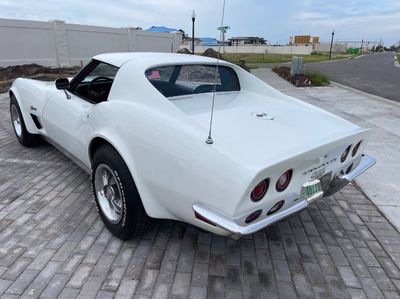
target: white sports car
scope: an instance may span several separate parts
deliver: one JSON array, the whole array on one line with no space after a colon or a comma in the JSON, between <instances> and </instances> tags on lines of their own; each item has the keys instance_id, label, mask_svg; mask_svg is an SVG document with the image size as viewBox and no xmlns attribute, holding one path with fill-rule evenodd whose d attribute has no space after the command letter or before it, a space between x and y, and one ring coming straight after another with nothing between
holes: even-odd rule
<instances>
[{"instance_id":1,"label":"white sports car","mask_svg":"<svg viewBox=\"0 0 400 299\"><path fill-rule=\"evenodd\" d=\"M228 62L192 55L149 53L114 53L95 56L73 79L61 78L51 83L19 78L15 80L10 90L10 112L16 136L22 145L33 147L42 136L91 174L93 194L103 221L113 234L122 239L128 239L141 233L151 218L164 218L181 220L217 234L235 237L252 233L305 208L315 199L333 194L374 164L376 160L362 153L369 135L367 130L320 109L279 92L241 68ZM213 96L215 96L211 137L209 134Z\"/></svg>"}]
</instances>

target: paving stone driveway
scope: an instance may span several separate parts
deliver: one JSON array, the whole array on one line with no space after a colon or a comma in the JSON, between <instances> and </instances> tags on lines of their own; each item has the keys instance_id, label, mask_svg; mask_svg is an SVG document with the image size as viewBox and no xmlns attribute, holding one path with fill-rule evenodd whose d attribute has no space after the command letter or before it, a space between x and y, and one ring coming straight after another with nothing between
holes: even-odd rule
<instances>
[{"instance_id":1,"label":"paving stone driveway","mask_svg":"<svg viewBox=\"0 0 400 299\"><path fill-rule=\"evenodd\" d=\"M331 197L318 201L303 212L253 235L237 241L213 235L182 223L171 221L159 221L152 230L139 239L123 242L111 236L100 221L90 194L89 176L48 144L32 149L23 148L17 142L11 127L8 110L9 99L0 94L0 294L5 298L15 297L72 298L79 296L83 298L111 298L115 296L123 298L165 298L169 297L180 298L292 298L296 297L337 298L400 298L400 235L370 201L354 185Z\"/></svg>"}]
</instances>

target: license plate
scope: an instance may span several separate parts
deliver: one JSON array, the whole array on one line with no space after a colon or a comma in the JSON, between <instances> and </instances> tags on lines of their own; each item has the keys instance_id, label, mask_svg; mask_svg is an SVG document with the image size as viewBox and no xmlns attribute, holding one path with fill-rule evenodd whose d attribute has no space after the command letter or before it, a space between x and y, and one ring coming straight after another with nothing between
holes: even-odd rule
<instances>
[{"instance_id":1,"label":"license plate","mask_svg":"<svg viewBox=\"0 0 400 299\"><path fill-rule=\"evenodd\" d=\"M309 201L311 201L323 195L322 187L321 183L319 179L315 179L317 180L310 181L303 184L301 192L302 197Z\"/></svg>"}]
</instances>

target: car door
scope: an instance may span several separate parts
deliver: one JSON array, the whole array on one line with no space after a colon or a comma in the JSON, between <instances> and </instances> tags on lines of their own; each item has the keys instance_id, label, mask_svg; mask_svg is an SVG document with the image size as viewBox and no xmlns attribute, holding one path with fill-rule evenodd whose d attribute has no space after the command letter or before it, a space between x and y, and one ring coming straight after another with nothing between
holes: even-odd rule
<instances>
[{"instance_id":1,"label":"car door","mask_svg":"<svg viewBox=\"0 0 400 299\"><path fill-rule=\"evenodd\" d=\"M118 68L114 66L98 61L92 60L71 82L70 87L66 90L59 90L49 97L43 111L43 119L46 135L57 145L83 163L87 165L87 140L90 130L88 119L98 103L106 101Z\"/></svg>"}]
</instances>

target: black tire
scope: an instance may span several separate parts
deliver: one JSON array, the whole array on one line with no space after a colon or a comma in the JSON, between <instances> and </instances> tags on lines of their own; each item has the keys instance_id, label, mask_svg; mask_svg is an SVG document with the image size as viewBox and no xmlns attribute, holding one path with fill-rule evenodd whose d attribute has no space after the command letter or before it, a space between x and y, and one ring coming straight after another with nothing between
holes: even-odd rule
<instances>
[{"instance_id":1,"label":"black tire","mask_svg":"<svg viewBox=\"0 0 400 299\"><path fill-rule=\"evenodd\" d=\"M92 191L101 218L106 227L117 237L123 240L127 240L134 237L141 235L146 229L151 222L145 211L139 194L133 179L125 163L117 151L111 145L104 145L95 151L92 163L91 175ZM122 207L120 216L120 220L115 220L114 223L107 217L100 203L96 190L96 171L99 166L104 169L105 165L112 171L117 182L113 184L115 189L119 187L120 193L120 204L122 201ZM101 184L97 187L100 188Z\"/></svg>"},{"instance_id":2,"label":"black tire","mask_svg":"<svg viewBox=\"0 0 400 299\"><path fill-rule=\"evenodd\" d=\"M26 128L26 127L21 111L20 107L14 95L11 95L10 102L10 113L14 132L20 144L26 147L31 147L35 146L39 144L41 140L40 135L34 134L29 133ZM18 134L12 118L12 112L14 108L15 108L19 116L20 122L19 121L20 127L20 133Z\"/></svg>"}]
</instances>

